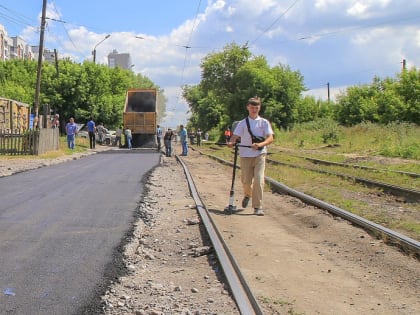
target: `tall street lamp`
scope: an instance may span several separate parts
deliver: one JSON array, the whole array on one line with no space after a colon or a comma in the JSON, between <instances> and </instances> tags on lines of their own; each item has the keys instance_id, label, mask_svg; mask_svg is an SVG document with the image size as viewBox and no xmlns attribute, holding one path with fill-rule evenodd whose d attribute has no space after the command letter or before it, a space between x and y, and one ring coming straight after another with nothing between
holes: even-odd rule
<instances>
[{"instance_id":1,"label":"tall street lamp","mask_svg":"<svg viewBox=\"0 0 420 315\"><path fill-rule=\"evenodd\" d=\"M93 58L93 63L96 63L96 49L98 45L99 45L111 36L109 33L108 35L106 35L104 39L103 39L98 43L94 46L94 48L92 52Z\"/></svg>"}]
</instances>

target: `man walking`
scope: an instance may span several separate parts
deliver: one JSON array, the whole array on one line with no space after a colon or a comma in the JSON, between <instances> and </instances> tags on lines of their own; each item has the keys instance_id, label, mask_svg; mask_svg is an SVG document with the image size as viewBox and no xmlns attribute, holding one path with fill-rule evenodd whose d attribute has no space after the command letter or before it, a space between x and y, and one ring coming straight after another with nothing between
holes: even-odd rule
<instances>
[{"instance_id":1,"label":"man walking","mask_svg":"<svg viewBox=\"0 0 420 315\"><path fill-rule=\"evenodd\" d=\"M98 141L102 146L104 142L105 128L103 125L103 123L100 123L97 128L98 136Z\"/></svg>"},{"instance_id":2,"label":"man walking","mask_svg":"<svg viewBox=\"0 0 420 315\"><path fill-rule=\"evenodd\" d=\"M73 150L75 146L75 136L77 133L77 126L74 121L74 119L72 116L69 121L66 125L66 130L67 138L68 148Z\"/></svg>"},{"instance_id":3,"label":"man walking","mask_svg":"<svg viewBox=\"0 0 420 315\"><path fill-rule=\"evenodd\" d=\"M179 135L182 147L182 156L187 156L188 154L188 143L187 141L188 133L184 125L180 125L180 130L178 134Z\"/></svg>"},{"instance_id":4,"label":"man walking","mask_svg":"<svg viewBox=\"0 0 420 315\"><path fill-rule=\"evenodd\" d=\"M202 132L200 128L198 128L196 132L197 146L201 146Z\"/></svg>"},{"instance_id":5,"label":"man walking","mask_svg":"<svg viewBox=\"0 0 420 315\"><path fill-rule=\"evenodd\" d=\"M259 112L261 108L261 101L259 97L249 98L247 103L248 117L240 121L236 127L227 145L232 148L235 144L238 138L240 138L240 144L239 149L241 173L241 179L243 187L244 195L242 202L242 207L246 208L252 197L252 206L254 209L254 215L263 216L264 212L262 207L264 186L265 182L264 177L265 167L265 163L267 152L267 146L273 142L273 131L269 121L259 116Z\"/></svg>"},{"instance_id":6,"label":"man walking","mask_svg":"<svg viewBox=\"0 0 420 315\"><path fill-rule=\"evenodd\" d=\"M89 137L90 149L95 149L95 136L96 126L92 116L90 119L87 124L87 128Z\"/></svg>"},{"instance_id":7,"label":"man walking","mask_svg":"<svg viewBox=\"0 0 420 315\"><path fill-rule=\"evenodd\" d=\"M130 129L130 128L127 127L125 130L125 134L127 142L128 148L130 151L132 148L132 133Z\"/></svg>"},{"instance_id":8,"label":"man walking","mask_svg":"<svg viewBox=\"0 0 420 315\"><path fill-rule=\"evenodd\" d=\"M164 141L166 157L171 157L172 155L172 139L174 135L174 134L170 127L165 133L164 137Z\"/></svg>"},{"instance_id":9,"label":"man walking","mask_svg":"<svg viewBox=\"0 0 420 315\"><path fill-rule=\"evenodd\" d=\"M122 147L121 139L122 135L122 126L119 126L116 131L116 135L114 145L118 145L118 147Z\"/></svg>"},{"instance_id":10,"label":"man walking","mask_svg":"<svg viewBox=\"0 0 420 315\"><path fill-rule=\"evenodd\" d=\"M160 151L161 149L161 144L162 134L162 130L160 126L161 125L157 125L156 135L157 139L157 146L158 146L157 150Z\"/></svg>"}]
</instances>

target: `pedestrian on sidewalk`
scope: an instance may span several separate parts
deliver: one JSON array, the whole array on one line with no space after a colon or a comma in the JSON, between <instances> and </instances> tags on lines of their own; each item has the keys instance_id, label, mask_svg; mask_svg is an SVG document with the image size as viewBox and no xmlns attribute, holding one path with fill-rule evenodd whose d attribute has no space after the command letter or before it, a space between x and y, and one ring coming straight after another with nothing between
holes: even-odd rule
<instances>
[{"instance_id":1,"label":"pedestrian on sidewalk","mask_svg":"<svg viewBox=\"0 0 420 315\"><path fill-rule=\"evenodd\" d=\"M66 125L66 130L67 138L68 148L73 150L75 147L75 137L77 133L77 126L74 121L74 119L75 118L71 117Z\"/></svg>"},{"instance_id":2,"label":"pedestrian on sidewalk","mask_svg":"<svg viewBox=\"0 0 420 315\"><path fill-rule=\"evenodd\" d=\"M114 145L118 145L118 147L122 148L121 136L122 138L122 126L119 126L116 131L116 132L115 136L116 134Z\"/></svg>"},{"instance_id":3,"label":"pedestrian on sidewalk","mask_svg":"<svg viewBox=\"0 0 420 315\"><path fill-rule=\"evenodd\" d=\"M90 149L95 149L95 145L96 141L95 136L96 129L96 125L93 119L93 117L90 117L90 119L87 124L87 127L89 138Z\"/></svg>"}]
</instances>

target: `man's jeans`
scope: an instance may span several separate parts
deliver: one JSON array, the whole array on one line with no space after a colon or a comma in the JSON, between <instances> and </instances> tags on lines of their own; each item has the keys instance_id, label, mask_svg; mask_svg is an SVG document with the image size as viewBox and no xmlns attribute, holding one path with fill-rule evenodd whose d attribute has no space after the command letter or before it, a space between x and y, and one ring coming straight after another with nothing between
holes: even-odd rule
<instances>
[{"instance_id":1,"label":"man's jeans","mask_svg":"<svg viewBox=\"0 0 420 315\"><path fill-rule=\"evenodd\" d=\"M93 131L89 131L88 134L89 136L90 148L93 149L95 148L95 133Z\"/></svg>"},{"instance_id":2,"label":"man's jeans","mask_svg":"<svg viewBox=\"0 0 420 315\"><path fill-rule=\"evenodd\" d=\"M74 149L75 145L75 136L74 134L72 135L67 135L68 148L73 149Z\"/></svg>"},{"instance_id":3,"label":"man's jeans","mask_svg":"<svg viewBox=\"0 0 420 315\"><path fill-rule=\"evenodd\" d=\"M172 143L171 139L164 139L165 151L167 157L173 156L172 155Z\"/></svg>"},{"instance_id":4,"label":"man's jeans","mask_svg":"<svg viewBox=\"0 0 420 315\"><path fill-rule=\"evenodd\" d=\"M186 155L184 156L188 155L188 145L187 141L183 141L182 144L182 155Z\"/></svg>"}]
</instances>

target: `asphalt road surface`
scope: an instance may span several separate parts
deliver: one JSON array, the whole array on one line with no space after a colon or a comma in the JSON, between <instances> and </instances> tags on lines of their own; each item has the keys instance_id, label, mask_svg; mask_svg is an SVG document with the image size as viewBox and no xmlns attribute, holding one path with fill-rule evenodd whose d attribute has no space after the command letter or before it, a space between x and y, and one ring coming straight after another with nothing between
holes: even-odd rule
<instances>
[{"instance_id":1,"label":"asphalt road surface","mask_svg":"<svg viewBox=\"0 0 420 315\"><path fill-rule=\"evenodd\" d=\"M106 279L112 276L120 246L130 229L135 216L135 212L143 192L142 178L158 164L160 155L155 152L142 152L122 151L108 151L76 160L0 178L0 314L75 314L86 313L87 307L97 300Z\"/></svg>"}]
</instances>

